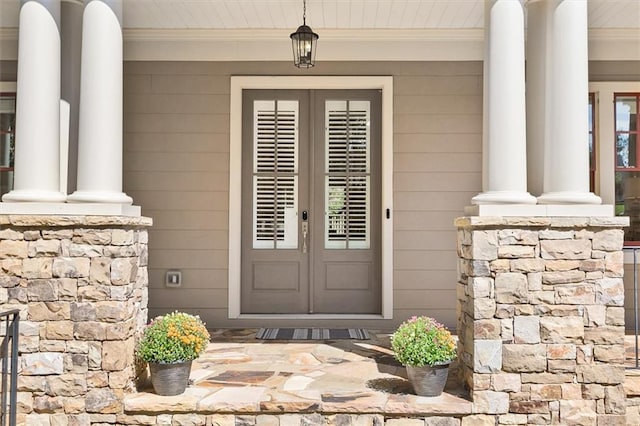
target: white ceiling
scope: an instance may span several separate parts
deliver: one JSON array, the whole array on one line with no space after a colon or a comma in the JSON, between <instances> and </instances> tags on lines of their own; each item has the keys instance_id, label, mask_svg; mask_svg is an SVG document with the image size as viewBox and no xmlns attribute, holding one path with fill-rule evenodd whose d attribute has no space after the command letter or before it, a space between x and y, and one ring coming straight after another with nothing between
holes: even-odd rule
<instances>
[{"instance_id":1,"label":"white ceiling","mask_svg":"<svg viewBox=\"0 0 640 426\"><path fill-rule=\"evenodd\" d=\"M295 29L302 21L302 0L122 0L124 4L124 28L132 29ZM336 29L431 29L483 28L483 0L307 0L307 23L315 29L329 28ZM631 28L640 29L640 0L589 0L589 28ZM0 28L14 28L18 26L19 0L0 0Z\"/></svg>"},{"instance_id":2,"label":"white ceiling","mask_svg":"<svg viewBox=\"0 0 640 426\"><path fill-rule=\"evenodd\" d=\"M436 1L402 0L307 0L307 23L316 28L472 28L482 27L483 17L483 0ZM160 0L142 0L130 2L126 5L125 25L135 27L151 27L155 26L177 28L294 28L301 24L302 17L302 0L219 0L215 1L195 0L180 0L176 1Z\"/></svg>"}]
</instances>

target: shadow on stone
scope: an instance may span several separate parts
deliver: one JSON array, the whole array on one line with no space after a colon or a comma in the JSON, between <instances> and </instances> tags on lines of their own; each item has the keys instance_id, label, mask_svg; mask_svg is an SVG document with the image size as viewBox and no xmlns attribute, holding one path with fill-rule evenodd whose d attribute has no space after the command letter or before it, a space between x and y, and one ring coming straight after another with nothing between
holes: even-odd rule
<instances>
[{"instance_id":1,"label":"shadow on stone","mask_svg":"<svg viewBox=\"0 0 640 426\"><path fill-rule=\"evenodd\" d=\"M381 378L379 379L374 379L366 381L366 386L371 389L387 393L394 394L410 394L414 392L411 385L407 380L399 378Z\"/></svg>"}]
</instances>

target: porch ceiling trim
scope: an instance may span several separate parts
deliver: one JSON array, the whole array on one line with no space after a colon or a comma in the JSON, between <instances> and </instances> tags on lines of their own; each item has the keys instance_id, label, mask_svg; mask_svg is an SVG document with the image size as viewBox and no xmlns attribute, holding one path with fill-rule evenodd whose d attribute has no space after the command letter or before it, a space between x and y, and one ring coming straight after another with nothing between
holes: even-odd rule
<instances>
[{"instance_id":1,"label":"porch ceiling trim","mask_svg":"<svg viewBox=\"0 0 640 426\"><path fill-rule=\"evenodd\" d=\"M291 61L289 32L281 29L124 29L124 60L191 61ZM483 60L483 29L363 29L357 30L335 29L318 29L321 38L317 57L318 61L430 61ZM589 29L589 59L594 60L640 60L640 39L637 28ZM15 28L0 28L0 60L16 60L18 32Z\"/></svg>"},{"instance_id":2,"label":"porch ceiling trim","mask_svg":"<svg viewBox=\"0 0 640 426\"><path fill-rule=\"evenodd\" d=\"M318 29L321 39L318 46L317 61L475 61L483 59L484 29L360 29L356 30L334 29ZM125 45L125 60L173 60L254 61L291 60L289 33L280 29L186 30L149 30L133 29L124 31ZM640 40L637 29L611 29L591 29L589 33L589 56L591 60L640 60Z\"/></svg>"},{"instance_id":3,"label":"porch ceiling trim","mask_svg":"<svg viewBox=\"0 0 640 426\"><path fill-rule=\"evenodd\" d=\"M344 42L346 40L394 41L411 40L443 41L448 39L459 40L482 40L484 34L483 29L336 29L320 28L316 31L321 32L322 39ZM290 29L124 29L125 39L136 40L158 39L203 40L213 39L230 41L263 39L273 41L280 41L284 35L287 43L290 33L295 29Z\"/></svg>"},{"instance_id":4,"label":"porch ceiling trim","mask_svg":"<svg viewBox=\"0 0 640 426\"><path fill-rule=\"evenodd\" d=\"M479 29L450 30L445 29L406 30L384 29L348 30L340 29L317 29L320 39L318 46L317 61L383 61L432 60L436 61L455 60L482 60L483 30ZM187 30L144 30L134 29L124 31L125 45L125 59L136 60L200 60L223 61L291 61L290 30L277 29Z\"/></svg>"}]
</instances>

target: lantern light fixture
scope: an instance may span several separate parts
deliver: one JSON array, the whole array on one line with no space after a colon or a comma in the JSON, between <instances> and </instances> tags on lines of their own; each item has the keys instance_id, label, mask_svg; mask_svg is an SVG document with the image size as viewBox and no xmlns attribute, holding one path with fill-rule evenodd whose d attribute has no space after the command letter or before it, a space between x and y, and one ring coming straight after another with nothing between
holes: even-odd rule
<instances>
[{"instance_id":1,"label":"lantern light fixture","mask_svg":"<svg viewBox=\"0 0 640 426\"><path fill-rule=\"evenodd\" d=\"M292 45L294 60L294 65L299 68L312 68L315 64L315 59L318 36L310 27L306 25L306 0L303 0L303 25L299 26L295 32L290 35L292 41Z\"/></svg>"}]
</instances>

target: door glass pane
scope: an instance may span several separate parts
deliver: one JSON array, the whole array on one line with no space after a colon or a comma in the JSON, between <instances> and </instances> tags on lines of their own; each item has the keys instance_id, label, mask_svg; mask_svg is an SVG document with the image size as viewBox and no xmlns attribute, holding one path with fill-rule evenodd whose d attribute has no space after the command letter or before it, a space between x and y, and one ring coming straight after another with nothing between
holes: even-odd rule
<instances>
[{"instance_id":1,"label":"door glass pane","mask_svg":"<svg viewBox=\"0 0 640 426\"><path fill-rule=\"evenodd\" d=\"M616 131L633 132L638 130L636 121L637 111L636 97L618 96L616 98Z\"/></svg>"},{"instance_id":2,"label":"door glass pane","mask_svg":"<svg viewBox=\"0 0 640 426\"><path fill-rule=\"evenodd\" d=\"M0 95L0 196L6 193L13 189L13 176L15 141L15 118L16 98L14 93L4 93Z\"/></svg>"},{"instance_id":3,"label":"door glass pane","mask_svg":"<svg viewBox=\"0 0 640 426\"><path fill-rule=\"evenodd\" d=\"M325 249L365 249L370 247L370 202L369 198L370 188L370 101L348 101L341 100L337 101L326 101L325 106L325 222Z\"/></svg>"},{"instance_id":4,"label":"door glass pane","mask_svg":"<svg viewBox=\"0 0 640 426\"><path fill-rule=\"evenodd\" d=\"M589 134L588 136L589 150L590 154L589 159L590 170L594 169L595 167L595 161L593 151L593 134Z\"/></svg>"},{"instance_id":5,"label":"door glass pane","mask_svg":"<svg viewBox=\"0 0 640 426\"><path fill-rule=\"evenodd\" d=\"M625 241L636 243L640 240L640 169L638 147L638 125L640 97L640 93L629 93L625 94L614 94L615 106L615 124L616 132L615 136L616 158L615 189L615 214L628 216L630 221L629 227L625 228Z\"/></svg>"},{"instance_id":6,"label":"door glass pane","mask_svg":"<svg viewBox=\"0 0 640 426\"><path fill-rule=\"evenodd\" d=\"M636 172L623 171L625 172L615 172L615 214L620 215L629 216L630 226L624 229L625 237L625 241L640 241L640 175Z\"/></svg>"},{"instance_id":7,"label":"door glass pane","mask_svg":"<svg viewBox=\"0 0 640 426\"><path fill-rule=\"evenodd\" d=\"M13 156L15 129L15 95L4 95L4 94L0 96L0 167L13 167Z\"/></svg>"},{"instance_id":8,"label":"door glass pane","mask_svg":"<svg viewBox=\"0 0 640 426\"><path fill-rule=\"evenodd\" d=\"M618 133L616 136L616 165L620 168L636 168L636 135L627 133Z\"/></svg>"},{"instance_id":9,"label":"door glass pane","mask_svg":"<svg viewBox=\"0 0 640 426\"><path fill-rule=\"evenodd\" d=\"M619 95L615 94L615 101L616 155L616 168L621 169L633 169L637 170L639 166L638 163L637 140L638 136L638 101L640 98L634 94L625 94Z\"/></svg>"},{"instance_id":10,"label":"door glass pane","mask_svg":"<svg viewBox=\"0 0 640 426\"><path fill-rule=\"evenodd\" d=\"M15 97L12 95L0 95L0 131L5 132L10 132L14 130L15 122Z\"/></svg>"},{"instance_id":11,"label":"door glass pane","mask_svg":"<svg viewBox=\"0 0 640 426\"><path fill-rule=\"evenodd\" d=\"M254 127L253 198L254 203L253 219L253 248L269 248L295 249L298 245L298 222L297 218L298 202L298 101L254 101Z\"/></svg>"},{"instance_id":12,"label":"door glass pane","mask_svg":"<svg viewBox=\"0 0 640 426\"><path fill-rule=\"evenodd\" d=\"M595 192L595 182L596 160L596 146L595 133L595 93L590 92L588 98L588 115L589 137L589 184L590 192Z\"/></svg>"}]
</instances>

